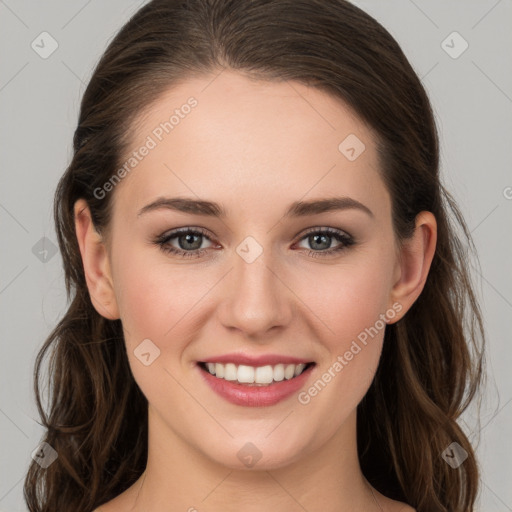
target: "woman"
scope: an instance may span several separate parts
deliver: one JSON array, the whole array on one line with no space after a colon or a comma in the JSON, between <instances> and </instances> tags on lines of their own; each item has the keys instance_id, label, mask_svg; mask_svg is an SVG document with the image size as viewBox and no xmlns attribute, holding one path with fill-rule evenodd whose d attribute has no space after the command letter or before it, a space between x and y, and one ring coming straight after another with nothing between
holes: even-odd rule
<instances>
[{"instance_id":1,"label":"woman","mask_svg":"<svg viewBox=\"0 0 512 512\"><path fill-rule=\"evenodd\" d=\"M36 399L47 431L44 441L58 456L49 464L32 463L25 484L25 497L31 512L47 510L97 512L195 510L471 511L478 492L478 467L472 447L456 420L476 394L482 374L484 334L468 271L465 243L472 243L456 206L439 181L437 132L427 94L397 43L375 20L349 2L309 0L189 0L154 0L139 10L110 43L85 91L74 139L74 156L56 191L55 218L71 305L41 350L36 365ZM42 409L37 383L40 364L51 346L53 392L48 416ZM459 239L449 215L463 228Z\"/></svg>"}]
</instances>

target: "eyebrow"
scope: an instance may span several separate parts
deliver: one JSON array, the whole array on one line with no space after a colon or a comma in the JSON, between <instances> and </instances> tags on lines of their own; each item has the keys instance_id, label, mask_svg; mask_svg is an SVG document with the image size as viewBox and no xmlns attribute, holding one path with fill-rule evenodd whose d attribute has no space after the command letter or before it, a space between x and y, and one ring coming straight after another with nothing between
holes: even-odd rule
<instances>
[{"instance_id":1,"label":"eyebrow","mask_svg":"<svg viewBox=\"0 0 512 512\"><path fill-rule=\"evenodd\" d=\"M222 218L224 220L227 216L227 212L222 206L215 202L181 197L174 198L160 197L139 210L138 217L148 212L161 209L168 209L185 213ZM335 197L323 199L313 200L305 202L299 201L292 203L289 207L284 216L285 218L294 217L303 217L333 211L355 209L362 211L373 218L374 214L368 207L356 200L349 197Z\"/></svg>"}]
</instances>

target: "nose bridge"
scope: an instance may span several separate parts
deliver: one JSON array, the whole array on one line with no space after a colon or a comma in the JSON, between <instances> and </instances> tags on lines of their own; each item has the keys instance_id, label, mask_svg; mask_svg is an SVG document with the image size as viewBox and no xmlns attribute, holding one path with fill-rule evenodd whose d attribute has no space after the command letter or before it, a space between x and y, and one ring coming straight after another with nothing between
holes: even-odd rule
<instances>
[{"instance_id":1,"label":"nose bridge","mask_svg":"<svg viewBox=\"0 0 512 512\"><path fill-rule=\"evenodd\" d=\"M237 246L233 255L233 263L234 267L229 282L225 301L221 309L222 313L221 320L226 327L235 327L250 335L262 334L273 327L285 325L289 320L291 311L286 288L276 276L277 265L270 246L270 237L264 238L269 242L265 247L254 237L248 236Z\"/></svg>"}]
</instances>

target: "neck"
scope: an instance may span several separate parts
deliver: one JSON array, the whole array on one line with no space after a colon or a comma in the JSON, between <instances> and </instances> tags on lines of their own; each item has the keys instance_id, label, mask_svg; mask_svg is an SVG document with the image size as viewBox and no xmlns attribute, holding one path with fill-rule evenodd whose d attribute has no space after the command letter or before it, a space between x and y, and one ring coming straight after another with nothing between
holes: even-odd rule
<instances>
[{"instance_id":1,"label":"neck","mask_svg":"<svg viewBox=\"0 0 512 512\"><path fill-rule=\"evenodd\" d=\"M148 459L146 469L139 479L126 493L126 502L133 512L145 511L162 512L170 510L224 512L228 503L230 509L239 509L245 512L259 512L266 509L275 512L288 512L293 509L345 512L354 511L377 512L381 509L371 488L361 472L357 455L355 411L335 434L320 449L310 453L305 453L284 467L270 468L233 469L219 464L172 432L159 415L149 410Z\"/></svg>"}]
</instances>

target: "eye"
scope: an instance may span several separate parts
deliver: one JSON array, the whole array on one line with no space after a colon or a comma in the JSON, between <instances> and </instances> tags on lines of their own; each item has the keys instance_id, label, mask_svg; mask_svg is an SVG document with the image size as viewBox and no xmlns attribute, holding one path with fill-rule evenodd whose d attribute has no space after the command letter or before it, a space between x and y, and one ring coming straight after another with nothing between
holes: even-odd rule
<instances>
[{"instance_id":1,"label":"eye","mask_svg":"<svg viewBox=\"0 0 512 512\"><path fill-rule=\"evenodd\" d=\"M208 249L201 246L204 239L211 241L207 231L200 228L196 228L184 227L162 234L154 241L164 252L186 258L197 257L201 257ZM306 250L307 254L312 257L325 257L339 252L355 243L354 239L349 235L343 231L336 229L335 228L312 228L303 235L299 242L305 241L315 250ZM331 244L333 240L337 240L339 244L334 247L330 248ZM175 238L179 247L175 247L172 242Z\"/></svg>"},{"instance_id":2,"label":"eye","mask_svg":"<svg viewBox=\"0 0 512 512\"><path fill-rule=\"evenodd\" d=\"M187 258L188 257L200 257L207 249L201 248L201 239L204 238L210 240L205 230L198 228L193 229L189 227L177 229L159 236L154 242L165 252ZM171 243L172 239L177 239L179 248L174 247Z\"/></svg>"},{"instance_id":3,"label":"eye","mask_svg":"<svg viewBox=\"0 0 512 512\"><path fill-rule=\"evenodd\" d=\"M313 228L307 231L305 236L301 237L301 241L305 239L309 246L320 250L308 250L307 255L314 257L325 257L341 251L354 244L355 242L353 238L343 231L336 229L327 227L325 228ZM338 245L332 248L329 248L333 239L339 241Z\"/></svg>"}]
</instances>

